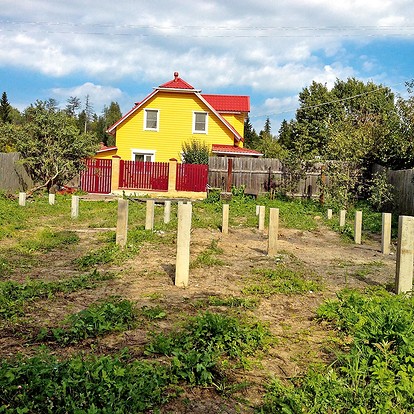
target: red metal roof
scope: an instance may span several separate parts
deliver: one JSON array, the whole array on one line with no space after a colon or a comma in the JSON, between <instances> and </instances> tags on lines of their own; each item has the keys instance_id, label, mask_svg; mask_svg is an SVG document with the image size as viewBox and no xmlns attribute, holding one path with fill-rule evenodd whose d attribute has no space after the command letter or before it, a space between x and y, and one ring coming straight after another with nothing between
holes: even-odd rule
<instances>
[{"instance_id":1,"label":"red metal roof","mask_svg":"<svg viewBox=\"0 0 414 414\"><path fill-rule=\"evenodd\" d=\"M250 100L249 96L237 95L220 95L206 94L202 94L203 98L218 112L250 112Z\"/></svg>"},{"instance_id":2,"label":"red metal roof","mask_svg":"<svg viewBox=\"0 0 414 414\"><path fill-rule=\"evenodd\" d=\"M182 79L179 77L179 73L178 72L174 72L174 79L159 86L159 88L164 88L183 89L194 89L194 87L186 82Z\"/></svg>"},{"instance_id":3,"label":"red metal roof","mask_svg":"<svg viewBox=\"0 0 414 414\"><path fill-rule=\"evenodd\" d=\"M118 149L117 146L107 146L103 144L105 143L101 142L100 143L100 148L95 152L99 153L97 152L103 152L107 151L116 150Z\"/></svg>"},{"instance_id":4,"label":"red metal roof","mask_svg":"<svg viewBox=\"0 0 414 414\"><path fill-rule=\"evenodd\" d=\"M255 150L240 147L236 146L229 145L213 144L212 147L212 152L214 153L240 155L260 156L264 155L263 154Z\"/></svg>"}]
</instances>

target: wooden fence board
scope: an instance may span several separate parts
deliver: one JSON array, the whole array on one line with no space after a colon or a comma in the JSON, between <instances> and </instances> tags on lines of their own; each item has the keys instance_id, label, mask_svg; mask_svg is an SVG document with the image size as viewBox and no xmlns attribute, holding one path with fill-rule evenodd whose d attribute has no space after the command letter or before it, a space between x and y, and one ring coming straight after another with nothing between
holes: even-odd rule
<instances>
[{"instance_id":1,"label":"wooden fence board","mask_svg":"<svg viewBox=\"0 0 414 414\"><path fill-rule=\"evenodd\" d=\"M233 164L232 185L236 187L244 186L250 191L258 194L267 192L269 180L279 183L286 174L282 162L277 159L255 158L233 158ZM209 186L226 190L227 185L228 157L209 157ZM320 192L319 182L321 165L316 163L312 171L308 171L305 178L300 181L293 195L298 196L318 196Z\"/></svg>"},{"instance_id":2,"label":"wooden fence board","mask_svg":"<svg viewBox=\"0 0 414 414\"><path fill-rule=\"evenodd\" d=\"M393 190L395 209L398 214L414 216L414 169L400 170L390 170L378 165L374 165L373 170L374 174L381 171L386 171L388 183L393 186Z\"/></svg>"},{"instance_id":3,"label":"wooden fence board","mask_svg":"<svg viewBox=\"0 0 414 414\"><path fill-rule=\"evenodd\" d=\"M23 165L19 162L20 158L20 154L16 152L11 153L0 153L0 188L1 190L13 192L18 191L26 191L34 187L34 183Z\"/></svg>"}]
</instances>

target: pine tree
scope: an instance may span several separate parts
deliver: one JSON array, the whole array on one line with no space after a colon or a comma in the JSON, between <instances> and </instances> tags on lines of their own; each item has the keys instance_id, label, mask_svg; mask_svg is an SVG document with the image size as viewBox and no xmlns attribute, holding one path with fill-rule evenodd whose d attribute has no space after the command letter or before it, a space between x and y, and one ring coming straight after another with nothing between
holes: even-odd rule
<instances>
[{"instance_id":1,"label":"pine tree","mask_svg":"<svg viewBox=\"0 0 414 414\"><path fill-rule=\"evenodd\" d=\"M3 91L0 103L0 119L2 123L11 123L12 121L11 114L12 108L8 101L7 95L5 91L4 93Z\"/></svg>"},{"instance_id":2,"label":"pine tree","mask_svg":"<svg viewBox=\"0 0 414 414\"><path fill-rule=\"evenodd\" d=\"M247 148L252 149L256 149L256 148L258 144L258 136L251 123L250 120L249 116L245 119L244 128L244 146Z\"/></svg>"}]
</instances>

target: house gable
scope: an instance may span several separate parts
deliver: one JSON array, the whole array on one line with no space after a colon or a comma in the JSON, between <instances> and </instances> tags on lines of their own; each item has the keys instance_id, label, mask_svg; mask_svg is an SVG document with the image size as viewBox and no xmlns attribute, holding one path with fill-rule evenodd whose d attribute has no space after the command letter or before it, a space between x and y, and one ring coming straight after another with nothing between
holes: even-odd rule
<instances>
[{"instance_id":1,"label":"house gable","mask_svg":"<svg viewBox=\"0 0 414 414\"><path fill-rule=\"evenodd\" d=\"M135 105L128 113L108 129L109 133L116 134L117 155L126 160L134 159L130 148L138 148L152 152L156 161L167 161L171 158L181 159L181 151L183 142L188 142L195 139L205 143L211 148L213 144L228 145L232 146L237 145L242 146L244 122L244 118L249 109L249 101L248 97L235 98L227 94L220 100L219 95L203 95L189 84L178 77L176 72L174 79L157 88L143 100ZM206 133L194 131L193 119L195 113L207 113L207 122L208 128ZM145 128L145 110L150 110L155 120L154 111L158 114L158 123L156 128ZM238 104L231 109L231 101ZM219 111L212 104L219 105Z\"/></svg>"}]
</instances>

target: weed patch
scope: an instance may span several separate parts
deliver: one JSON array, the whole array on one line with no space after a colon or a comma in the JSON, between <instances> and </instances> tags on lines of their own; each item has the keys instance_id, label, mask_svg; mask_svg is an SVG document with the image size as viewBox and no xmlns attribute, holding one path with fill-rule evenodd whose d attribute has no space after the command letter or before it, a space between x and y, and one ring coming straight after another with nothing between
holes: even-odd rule
<instances>
[{"instance_id":1,"label":"weed patch","mask_svg":"<svg viewBox=\"0 0 414 414\"><path fill-rule=\"evenodd\" d=\"M79 356L66 360L61 361L50 355L46 354L30 358L20 358L10 361L3 360L0 365L0 412L7 413L90 413L140 413L160 406L176 393L170 384L171 376L168 367L158 364L131 360L127 353L115 357L91 356Z\"/></svg>"},{"instance_id":2,"label":"weed patch","mask_svg":"<svg viewBox=\"0 0 414 414\"><path fill-rule=\"evenodd\" d=\"M217 296L210 296L206 299L200 299L195 302L194 305L197 308L205 308L209 306L226 307L232 308L255 309L259 304L260 300L257 298L248 298L232 296L227 297Z\"/></svg>"},{"instance_id":3,"label":"weed patch","mask_svg":"<svg viewBox=\"0 0 414 414\"><path fill-rule=\"evenodd\" d=\"M214 313L206 312L189 320L182 330L168 334L153 334L152 340L145 350L149 354L159 354L171 357L172 372L179 378L191 384L207 385L218 382L221 378L220 369L220 363L224 358L241 359L248 355L252 355L267 346L271 337L267 328L260 323L248 323L236 318Z\"/></svg>"},{"instance_id":4,"label":"weed patch","mask_svg":"<svg viewBox=\"0 0 414 414\"><path fill-rule=\"evenodd\" d=\"M201 252L194 261L190 263L190 268L206 267L224 265L224 261L217 257L219 255L223 253L223 249L218 247L218 241L215 239L213 239L210 244L208 248Z\"/></svg>"},{"instance_id":5,"label":"weed patch","mask_svg":"<svg viewBox=\"0 0 414 414\"><path fill-rule=\"evenodd\" d=\"M319 281L307 278L299 271L295 271L287 267L283 264L279 264L275 269L256 269L252 272L255 276L252 282L243 289L243 293L248 294L261 295L267 297L276 294L300 294L322 290L323 287Z\"/></svg>"},{"instance_id":6,"label":"weed patch","mask_svg":"<svg viewBox=\"0 0 414 414\"><path fill-rule=\"evenodd\" d=\"M48 329L46 328L42 329L36 339L38 341L48 340L64 345L76 343L87 338L92 338L106 334L110 332L121 331L129 329L133 326L136 319L136 313L132 302L118 298L111 298L101 303L96 303L86 309L68 317L63 323L64 327Z\"/></svg>"},{"instance_id":7,"label":"weed patch","mask_svg":"<svg viewBox=\"0 0 414 414\"><path fill-rule=\"evenodd\" d=\"M67 280L55 282L46 282L34 280L29 280L24 283L19 283L12 281L8 281L0 282L0 319L10 319L14 317L23 315L28 304L36 300L43 298L50 298L59 292L69 293L77 290L94 287L99 282L105 280L112 279L114 275L108 274L101 274L96 271L94 271L89 274L78 276Z\"/></svg>"},{"instance_id":8,"label":"weed patch","mask_svg":"<svg viewBox=\"0 0 414 414\"><path fill-rule=\"evenodd\" d=\"M272 381L268 387L264 405L259 409L262 413L285 412L299 413L303 412L314 413L330 412L335 413L411 413L414 409L414 384L412 380L414 373L414 298L401 295L393 295L381 289L362 292L344 290L338 294L338 300L325 302L317 312L319 319L329 321L343 336L343 345L337 352L337 361L329 367L314 367L304 377L294 379L287 385L278 380Z\"/></svg>"},{"instance_id":9,"label":"weed patch","mask_svg":"<svg viewBox=\"0 0 414 414\"><path fill-rule=\"evenodd\" d=\"M39 231L34 239L28 239L22 240L19 244L20 248L24 251L29 253L36 252L48 252L56 248L74 244L79 242L79 236L75 232L66 230L62 231L55 232L48 229L44 229Z\"/></svg>"},{"instance_id":10,"label":"weed patch","mask_svg":"<svg viewBox=\"0 0 414 414\"><path fill-rule=\"evenodd\" d=\"M81 257L74 260L73 262L78 270L84 270L89 269L95 266L107 264L111 263L118 264L132 257L137 253L137 249L133 246L127 246L127 248L121 248L113 243L110 244L99 249L94 250Z\"/></svg>"},{"instance_id":11,"label":"weed patch","mask_svg":"<svg viewBox=\"0 0 414 414\"><path fill-rule=\"evenodd\" d=\"M149 307L145 306L140 309L140 311L141 315L145 317L146 319L150 320L154 320L165 319L167 315L167 312L159 306Z\"/></svg>"}]
</instances>

